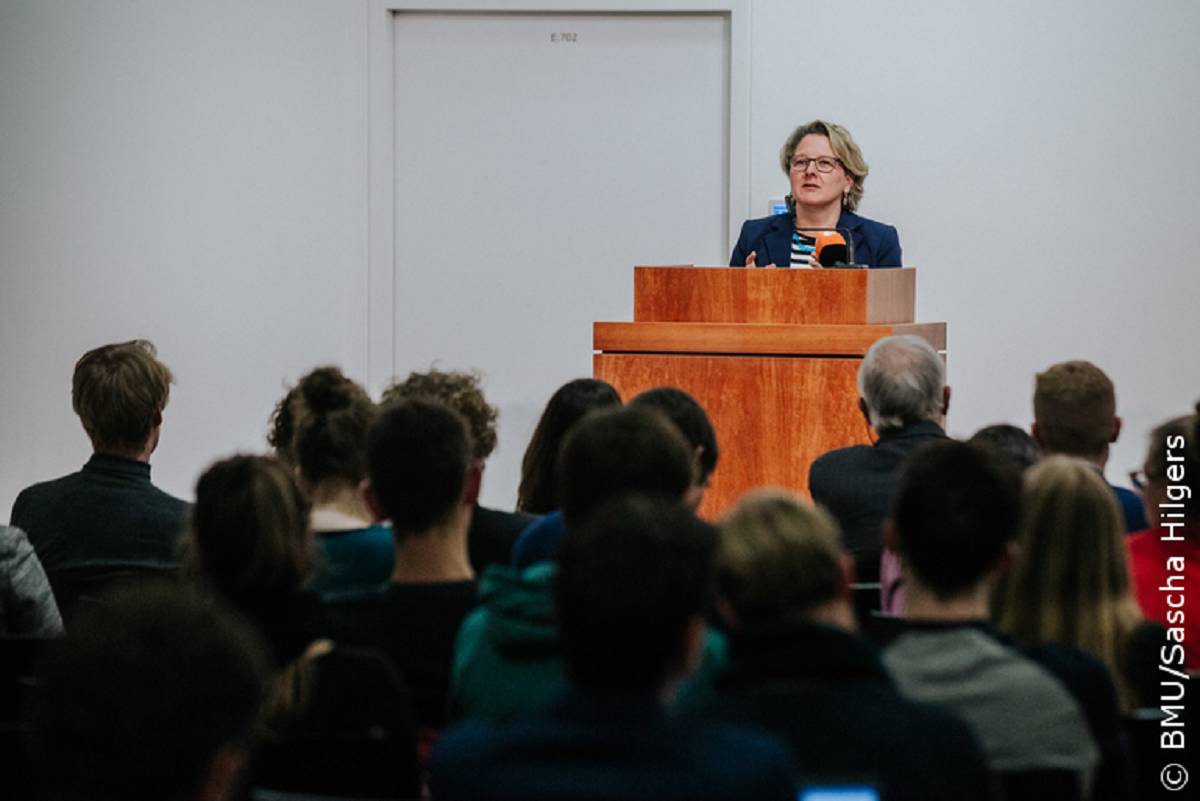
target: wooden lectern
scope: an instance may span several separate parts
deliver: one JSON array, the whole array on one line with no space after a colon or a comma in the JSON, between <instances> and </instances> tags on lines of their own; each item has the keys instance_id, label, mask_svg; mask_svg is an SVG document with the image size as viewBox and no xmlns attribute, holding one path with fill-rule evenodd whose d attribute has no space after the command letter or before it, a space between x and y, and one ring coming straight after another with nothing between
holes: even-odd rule
<instances>
[{"instance_id":1,"label":"wooden lectern","mask_svg":"<svg viewBox=\"0 0 1200 801\"><path fill-rule=\"evenodd\" d=\"M915 269L852 270L708 268L680 267L635 267L634 323L600 322L594 323L594 375L614 385L625 400L655 386L672 385L689 392L706 408L715 429L722 454L700 514L714 519L748 489L763 486L783 487L807 494L808 469L815 457L834 448L871 441L871 430L857 407L857 371L863 355L874 341L893 334L917 334L939 351L945 351L946 323L914 324Z\"/></svg>"}]
</instances>

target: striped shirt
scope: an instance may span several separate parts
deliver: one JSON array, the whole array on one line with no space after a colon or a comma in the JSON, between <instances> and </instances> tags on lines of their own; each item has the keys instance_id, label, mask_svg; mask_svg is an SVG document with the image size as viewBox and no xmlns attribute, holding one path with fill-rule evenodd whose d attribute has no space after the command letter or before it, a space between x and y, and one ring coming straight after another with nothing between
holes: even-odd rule
<instances>
[{"instance_id":1,"label":"striped shirt","mask_svg":"<svg viewBox=\"0 0 1200 801\"><path fill-rule=\"evenodd\" d=\"M815 253L815 238L802 235L794 231L792 240L791 251L790 267L795 268L807 268L811 267L809 260L811 256Z\"/></svg>"}]
</instances>

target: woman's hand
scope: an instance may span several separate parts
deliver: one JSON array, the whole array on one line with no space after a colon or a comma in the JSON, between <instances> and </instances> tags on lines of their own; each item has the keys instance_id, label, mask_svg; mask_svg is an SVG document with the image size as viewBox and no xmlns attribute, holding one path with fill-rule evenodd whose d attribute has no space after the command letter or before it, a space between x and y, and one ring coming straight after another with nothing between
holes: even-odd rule
<instances>
[{"instance_id":1,"label":"woman's hand","mask_svg":"<svg viewBox=\"0 0 1200 801\"><path fill-rule=\"evenodd\" d=\"M746 268L755 268L760 266L756 264L756 251L752 251L747 257L745 265ZM776 265L772 263L764 266L766 268L776 268Z\"/></svg>"}]
</instances>

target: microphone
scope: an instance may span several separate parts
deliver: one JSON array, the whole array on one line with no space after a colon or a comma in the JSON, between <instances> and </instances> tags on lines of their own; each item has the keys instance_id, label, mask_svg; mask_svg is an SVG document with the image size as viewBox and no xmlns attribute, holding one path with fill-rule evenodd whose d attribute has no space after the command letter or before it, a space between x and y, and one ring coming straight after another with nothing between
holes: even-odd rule
<instances>
[{"instance_id":1,"label":"microphone","mask_svg":"<svg viewBox=\"0 0 1200 801\"><path fill-rule=\"evenodd\" d=\"M849 253L845 238L836 230L822 230L815 235L815 250L814 257L823 267L833 267L839 265L845 265L849 260Z\"/></svg>"}]
</instances>

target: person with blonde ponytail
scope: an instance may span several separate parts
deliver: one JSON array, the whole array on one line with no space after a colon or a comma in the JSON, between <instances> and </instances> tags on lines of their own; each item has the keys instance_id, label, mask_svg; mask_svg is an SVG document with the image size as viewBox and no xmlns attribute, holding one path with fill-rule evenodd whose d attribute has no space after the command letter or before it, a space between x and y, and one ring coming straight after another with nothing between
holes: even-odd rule
<instances>
[{"instance_id":1,"label":"person with blonde ponytail","mask_svg":"<svg viewBox=\"0 0 1200 801\"><path fill-rule=\"evenodd\" d=\"M1121 710L1127 713L1140 705L1129 676L1129 660L1139 655L1129 653L1130 635L1144 623L1132 590L1124 543L1125 532L1121 509L1103 477L1084 460L1063 456L1048 456L1025 473L1022 492L1022 512L1018 538L1018 553L1011 568L998 586L993 603L993 617L999 628L1030 644L1054 642L1070 645L1092 654L1106 665L1117 689Z\"/></svg>"}]
</instances>

